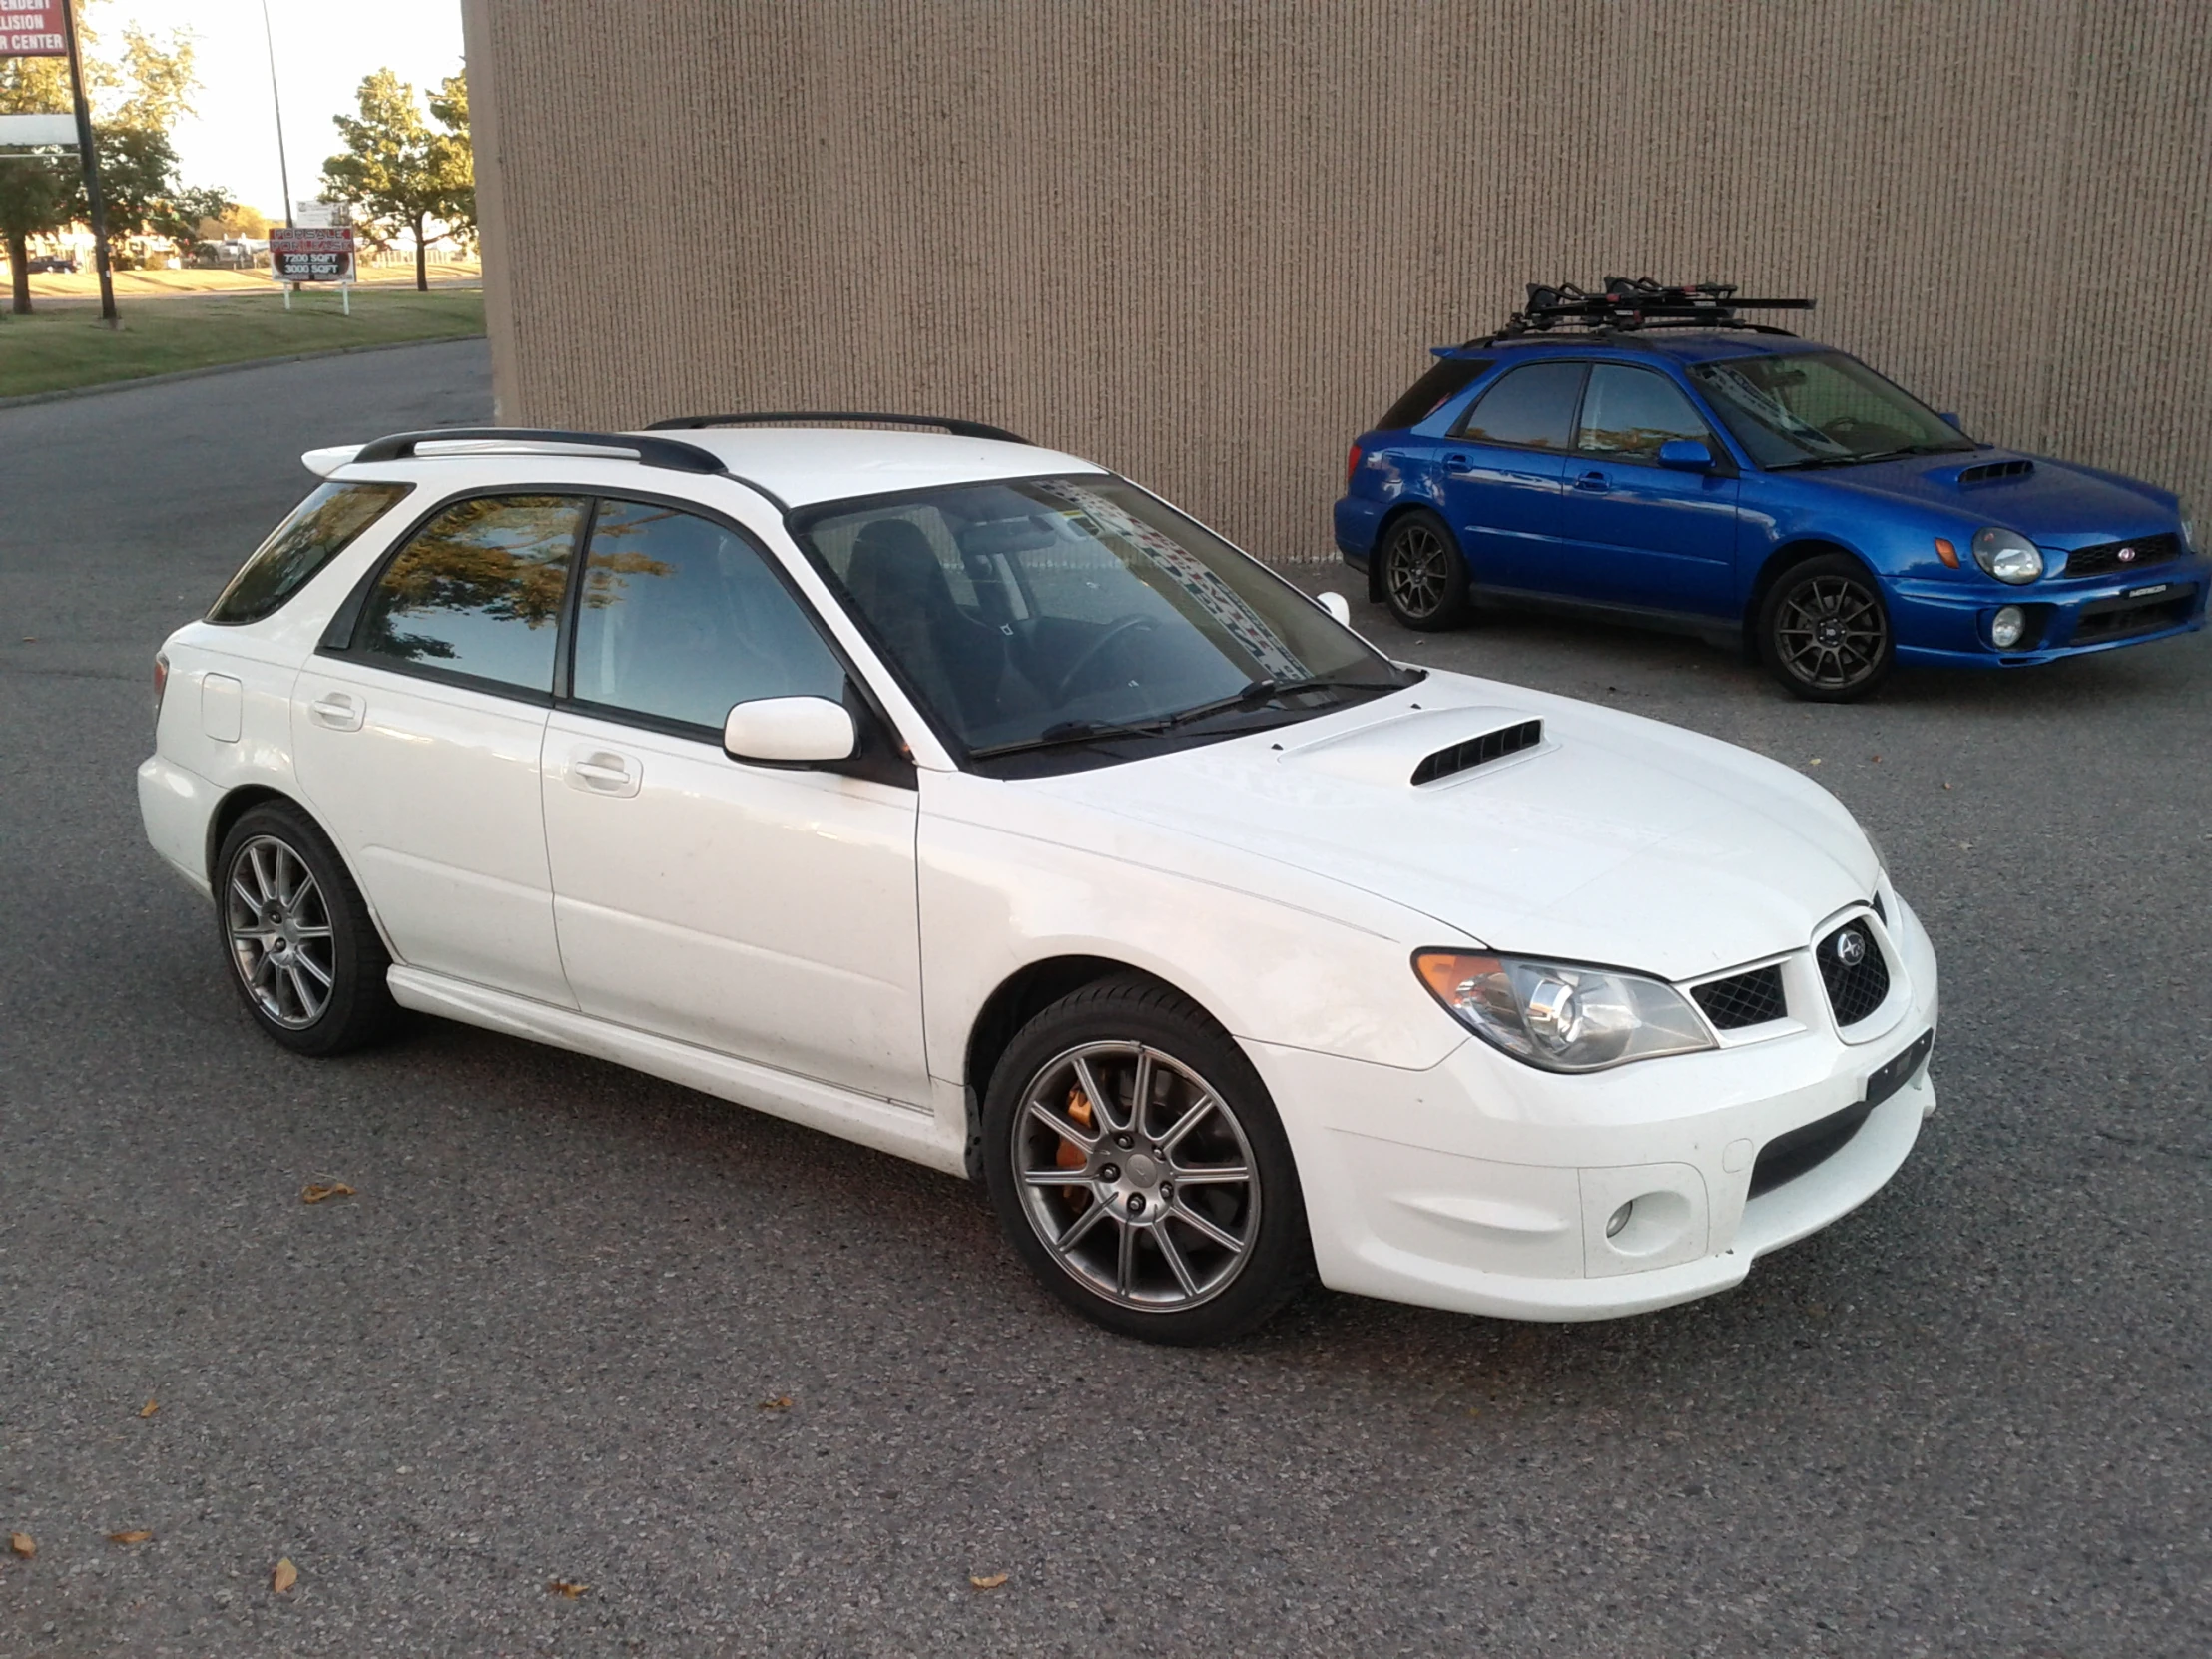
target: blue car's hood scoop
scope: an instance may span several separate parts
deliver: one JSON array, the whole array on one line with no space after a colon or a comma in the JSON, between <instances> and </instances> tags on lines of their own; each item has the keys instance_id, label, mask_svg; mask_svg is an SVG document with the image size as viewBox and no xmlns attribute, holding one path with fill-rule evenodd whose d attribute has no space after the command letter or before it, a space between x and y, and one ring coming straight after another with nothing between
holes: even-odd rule
<instances>
[{"instance_id":1,"label":"blue car's hood scoop","mask_svg":"<svg viewBox=\"0 0 2212 1659\"><path fill-rule=\"evenodd\" d=\"M1909 458L1815 473L1822 483L1888 499L1940 507L2023 533L2048 547L2067 548L2154 534L2174 528L2172 511L2149 487L2069 463L1998 450L1981 450L1970 455L1950 454Z\"/></svg>"}]
</instances>

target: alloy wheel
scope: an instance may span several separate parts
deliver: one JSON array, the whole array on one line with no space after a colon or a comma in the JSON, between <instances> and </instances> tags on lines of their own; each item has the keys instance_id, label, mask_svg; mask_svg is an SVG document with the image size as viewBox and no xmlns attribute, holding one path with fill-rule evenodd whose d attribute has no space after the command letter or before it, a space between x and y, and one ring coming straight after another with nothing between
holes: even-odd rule
<instances>
[{"instance_id":1,"label":"alloy wheel","mask_svg":"<svg viewBox=\"0 0 2212 1659\"><path fill-rule=\"evenodd\" d=\"M1880 671L1887 651L1888 625L1878 597L1861 583L1841 575L1820 575L1801 582L1786 595L1775 616L1775 641L1781 660L1792 676L1822 692L1847 690L1873 678Z\"/></svg>"},{"instance_id":2,"label":"alloy wheel","mask_svg":"<svg viewBox=\"0 0 2212 1659\"><path fill-rule=\"evenodd\" d=\"M1385 577L1390 596L1402 616L1412 620L1425 620L1435 615L1444 603L1448 592L1448 558L1452 555L1434 529L1418 520L1403 527L1391 541Z\"/></svg>"},{"instance_id":3,"label":"alloy wheel","mask_svg":"<svg viewBox=\"0 0 2212 1659\"><path fill-rule=\"evenodd\" d=\"M1178 1312L1204 1303L1227 1289L1250 1259L1260 1236L1261 1192L1253 1146L1227 1099L1199 1073L1163 1050L1135 1041L1101 1041L1070 1048L1040 1067L1023 1092L1013 1127L1013 1165L1023 1213L1055 1262L1089 1291L1123 1307L1154 1313Z\"/></svg>"},{"instance_id":4,"label":"alloy wheel","mask_svg":"<svg viewBox=\"0 0 2212 1659\"><path fill-rule=\"evenodd\" d=\"M228 868L225 893L225 923L234 965L246 989L266 1017L288 1030L302 1030L316 1022L327 1009L336 981L334 940L326 900L305 863L294 849L275 836L257 835L240 845Z\"/></svg>"}]
</instances>

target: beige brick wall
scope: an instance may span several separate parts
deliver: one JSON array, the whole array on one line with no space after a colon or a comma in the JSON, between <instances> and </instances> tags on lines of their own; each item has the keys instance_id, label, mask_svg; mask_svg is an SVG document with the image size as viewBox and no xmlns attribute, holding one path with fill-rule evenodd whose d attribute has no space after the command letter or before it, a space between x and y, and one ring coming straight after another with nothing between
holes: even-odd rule
<instances>
[{"instance_id":1,"label":"beige brick wall","mask_svg":"<svg viewBox=\"0 0 2212 1659\"><path fill-rule=\"evenodd\" d=\"M1345 444L1426 363L1426 349L1500 323L1530 279L1593 281L1614 271L1819 297L1805 331L1858 352L1988 438L2133 472L2212 500L2212 0L1284 0L1275 4L941 0L467 0L497 389L505 419L607 425L728 408L860 406L968 414L1097 458L1155 486L1270 559L1324 557Z\"/></svg>"}]
</instances>

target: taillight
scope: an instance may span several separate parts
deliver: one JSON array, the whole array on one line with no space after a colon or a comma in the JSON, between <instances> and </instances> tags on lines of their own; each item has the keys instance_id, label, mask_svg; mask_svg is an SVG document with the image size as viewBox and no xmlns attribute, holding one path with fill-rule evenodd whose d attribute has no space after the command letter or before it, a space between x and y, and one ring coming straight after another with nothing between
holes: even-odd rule
<instances>
[{"instance_id":1,"label":"taillight","mask_svg":"<svg viewBox=\"0 0 2212 1659\"><path fill-rule=\"evenodd\" d=\"M153 708L157 729L169 675L169 662L165 652L158 653L154 661L153 692Z\"/></svg>"},{"instance_id":2,"label":"taillight","mask_svg":"<svg viewBox=\"0 0 2212 1659\"><path fill-rule=\"evenodd\" d=\"M1346 483L1349 487L1363 457L1363 451L1360 445L1356 443L1350 449L1346 466Z\"/></svg>"}]
</instances>

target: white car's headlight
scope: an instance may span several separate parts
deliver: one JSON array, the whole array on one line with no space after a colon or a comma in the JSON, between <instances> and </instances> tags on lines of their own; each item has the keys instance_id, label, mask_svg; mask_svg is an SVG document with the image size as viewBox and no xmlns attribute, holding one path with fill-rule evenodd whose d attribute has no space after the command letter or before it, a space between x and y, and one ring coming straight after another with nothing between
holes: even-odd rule
<instances>
[{"instance_id":1,"label":"white car's headlight","mask_svg":"<svg viewBox=\"0 0 2212 1659\"><path fill-rule=\"evenodd\" d=\"M1545 1070L1586 1073L1637 1060L1715 1047L1714 1039L1682 994L1662 981L1616 970L1473 953L1433 950L1415 953L1414 970L1437 1001L1478 1036L1513 1057Z\"/></svg>"},{"instance_id":2,"label":"white car's headlight","mask_svg":"<svg viewBox=\"0 0 2212 1659\"><path fill-rule=\"evenodd\" d=\"M1987 527L1976 531L1972 543L1972 553L1977 564L1993 578L2011 584L2024 584L2040 578L2044 569L2044 559L2039 549L2031 540L2017 532L1995 527Z\"/></svg>"}]
</instances>

